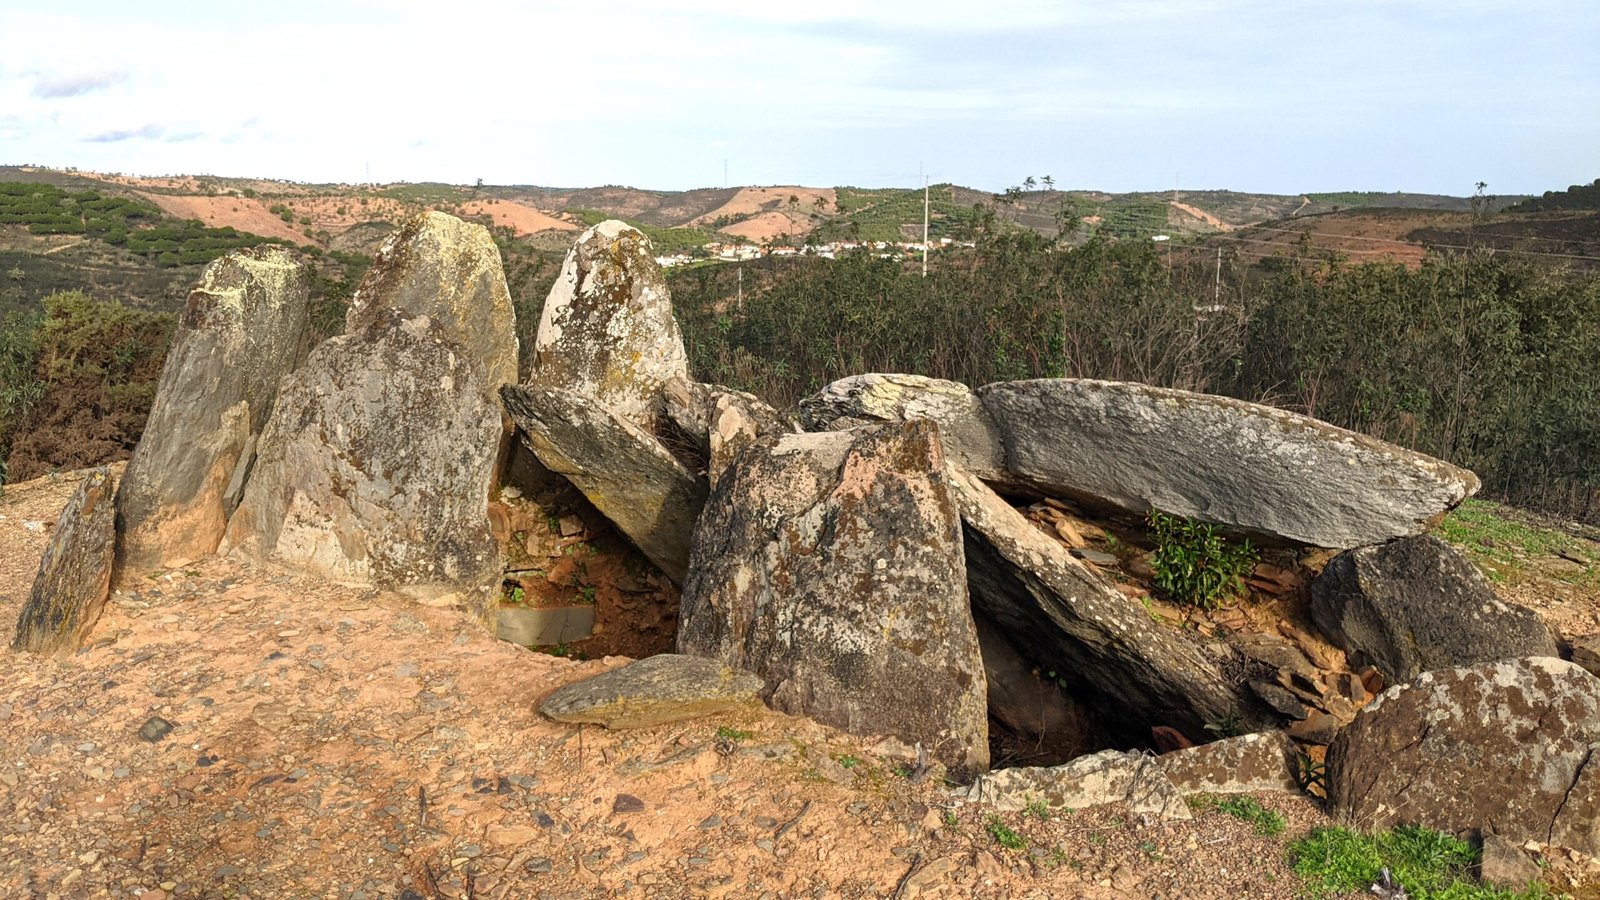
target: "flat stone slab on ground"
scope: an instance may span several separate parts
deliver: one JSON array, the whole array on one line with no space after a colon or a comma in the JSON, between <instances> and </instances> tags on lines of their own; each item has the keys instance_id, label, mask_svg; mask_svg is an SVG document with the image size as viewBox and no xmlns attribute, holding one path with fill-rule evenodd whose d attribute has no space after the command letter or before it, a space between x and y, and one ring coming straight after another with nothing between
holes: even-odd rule
<instances>
[{"instance_id":1,"label":"flat stone slab on ground","mask_svg":"<svg viewBox=\"0 0 1600 900\"><path fill-rule=\"evenodd\" d=\"M540 712L555 721L598 724L611 729L650 727L707 716L758 704L762 681L753 674L730 668L715 660L663 653L557 689L540 704Z\"/></svg>"},{"instance_id":2,"label":"flat stone slab on ground","mask_svg":"<svg viewBox=\"0 0 1600 900\"><path fill-rule=\"evenodd\" d=\"M497 610L496 634L499 638L527 647L552 646L584 639L593 633L596 611L593 605L527 608L502 606Z\"/></svg>"}]
</instances>

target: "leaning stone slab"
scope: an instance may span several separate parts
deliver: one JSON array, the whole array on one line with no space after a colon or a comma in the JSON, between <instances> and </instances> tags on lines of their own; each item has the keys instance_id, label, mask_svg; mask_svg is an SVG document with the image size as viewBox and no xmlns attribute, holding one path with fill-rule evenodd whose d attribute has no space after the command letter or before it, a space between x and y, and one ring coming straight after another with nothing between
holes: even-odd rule
<instances>
[{"instance_id":1,"label":"leaning stone slab","mask_svg":"<svg viewBox=\"0 0 1600 900\"><path fill-rule=\"evenodd\" d=\"M161 566L170 560L203 558L216 552L239 496L227 493L231 482L242 483L251 463L249 450L269 417L280 381L302 359L308 319L305 267L283 248L266 246L232 252L208 265L188 299L165 360L149 419L117 491L119 565L136 572Z\"/></svg>"},{"instance_id":2,"label":"leaning stone slab","mask_svg":"<svg viewBox=\"0 0 1600 900\"><path fill-rule=\"evenodd\" d=\"M502 384L518 382L518 349L514 313L500 253L486 227L431 210L412 217L386 239L352 299L346 322L346 334L360 331L385 308L397 309L405 318L428 316L470 361L483 367L482 384L491 392Z\"/></svg>"},{"instance_id":3,"label":"leaning stone slab","mask_svg":"<svg viewBox=\"0 0 1600 900\"><path fill-rule=\"evenodd\" d=\"M675 582L682 583L688 568L692 535L707 494L706 484L673 456L651 434L591 398L567 389L508 385L500 390L504 406L521 430L525 442L544 466L566 478L655 564Z\"/></svg>"},{"instance_id":4,"label":"leaning stone slab","mask_svg":"<svg viewBox=\"0 0 1600 900\"><path fill-rule=\"evenodd\" d=\"M1600 634L1593 634L1582 637L1572 639L1572 662L1600 678Z\"/></svg>"},{"instance_id":5,"label":"leaning stone slab","mask_svg":"<svg viewBox=\"0 0 1600 900\"><path fill-rule=\"evenodd\" d=\"M1228 398L1136 384L1076 379L1046 379L991 384L977 393L998 424L1011 473L1045 492L1143 515L1151 509L1206 520L1276 540L1345 549L1423 533L1480 486L1476 476L1451 464L1304 416Z\"/></svg>"},{"instance_id":6,"label":"leaning stone slab","mask_svg":"<svg viewBox=\"0 0 1600 900\"><path fill-rule=\"evenodd\" d=\"M1041 802L1053 810L1075 810L1112 803L1125 803L1131 812L1172 820L1188 820L1193 816L1179 792L1163 773L1153 758L1143 754L1110 750L1084 756L1062 766L1009 768L982 775L957 795L969 802L982 802L1002 811L1019 811Z\"/></svg>"},{"instance_id":7,"label":"leaning stone slab","mask_svg":"<svg viewBox=\"0 0 1600 900\"><path fill-rule=\"evenodd\" d=\"M954 462L989 482L1008 482L1004 444L995 421L971 388L957 382L909 374L864 374L837 380L800 403L800 418L807 431L841 430L866 424L924 418L937 422L946 451Z\"/></svg>"},{"instance_id":8,"label":"leaning stone slab","mask_svg":"<svg viewBox=\"0 0 1600 900\"><path fill-rule=\"evenodd\" d=\"M1156 763L1180 794L1273 792L1302 793L1298 773L1298 753L1294 744L1284 732L1272 731L1238 736L1167 753L1157 758Z\"/></svg>"},{"instance_id":9,"label":"leaning stone slab","mask_svg":"<svg viewBox=\"0 0 1600 900\"><path fill-rule=\"evenodd\" d=\"M754 675L728 667L715 660L663 653L557 689L539 705L541 714L560 722L598 724L611 729L644 728L724 713L759 704L760 679Z\"/></svg>"},{"instance_id":10,"label":"leaning stone slab","mask_svg":"<svg viewBox=\"0 0 1600 900\"><path fill-rule=\"evenodd\" d=\"M713 486L737 454L754 442L756 438L800 431L799 425L754 395L716 385L697 383L680 376L664 382L661 391L667 418L686 440L691 442L695 457L703 461L706 475Z\"/></svg>"},{"instance_id":11,"label":"leaning stone slab","mask_svg":"<svg viewBox=\"0 0 1600 900\"><path fill-rule=\"evenodd\" d=\"M1423 672L1516 657L1557 656L1557 647L1548 629L1536 611L1500 600L1489 582L1465 555L1435 536L1425 535L1348 551L1331 560L1311 585L1311 613L1318 628L1349 653L1357 667L1372 663L1390 683L1408 681Z\"/></svg>"},{"instance_id":12,"label":"leaning stone slab","mask_svg":"<svg viewBox=\"0 0 1600 900\"><path fill-rule=\"evenodd\" d=\"M1384 692L1340 732L1328 751L1326 777L1330 810L1370 829L1411 823L1451 833L1492 832L1517 842L1535 840L1600 856L1600 680L1577 666L1555 658L1523 658L1430 672Z\"/></svg>"},{"instance_id":13,"label":"leaning stone slab","mask_svg":"<svg viewBox=\"0 0 1600 900\"><path fill-rule=\"evenodd\" d=\"M257 459L242 502L230 521L224 549L248 559L275 559L341 583L388 587L435 605L460 604L486 619L499 586L502 567L499 549L491 534L487 509L503 417L483 387L481 370L459 351L446 330L425 316L406 319L390 307L373 316L359 332L328 339L285 384L258 446Z\"/></svg>"},{"instance_id":14,"label":"leaning stone slab","mask_svg":"<svg viewBox=\"0 0 1600 900\"><path fill-rule=\"evenodd\" d=\"M719 483L700 520L682 601L677 650L755 672L764 680L763 699L777 710L809 717L856 734L890 734L908 743L922 742L930 757L963 778L987 769L988 756L984 669L966 594L960 526L951 498L936 426L919 419L847 432L784 435L760 439L737 458Z\"/></svg>"},{"instance_id":15,"label":"leaning stone slab","mask_svg":"<svg viewBox=\"0 0 1600 900\"><path fill-rule=\"evenodd\" d=\"M964 525L966 572L973 606L1039 666L1064 676L1073 695L1108 723L1121 723L1132 736L1147 736L1152 725L1172 726L1194 739L1205 736L1205 724L1237 716L1255 720L1257 706L1223 670L1235 656L1227 647L1157 623L1140 603L1117 591L1105 578L1075 558L1058 541L1046 536L975 476L952 465L947 476Z\"/></svg>"},{"instance_id":16,"label":"leaning stone slab","mask_svg":"<svg viewBox=\"0 0 1600 900\"><path fill-rule=\"evenodd\" d=\"M36 653L69 655L77 651L100 616L108 596L113 563L115 511L109 469L101 467L89 472L58 518L57 528L43 557L30 594L20 612L12 649Z\"/></svg>"},{"instance_id":17,"label":"leaning stone slab","mask_svg":"<svg viewBox=\"0 0 1600 900\"><path fill-rule=\"evenodd\" d=\"M623 417L639 423L654 423L661 415L661 384L674 377L687 377L687 359L680 331L672 312L670 293L645 234L622 222L610 219L583 232L565 258L562 269L546 300L536 336L530 384L565 389L590 398Z\"/></svg>"}]
</instances>

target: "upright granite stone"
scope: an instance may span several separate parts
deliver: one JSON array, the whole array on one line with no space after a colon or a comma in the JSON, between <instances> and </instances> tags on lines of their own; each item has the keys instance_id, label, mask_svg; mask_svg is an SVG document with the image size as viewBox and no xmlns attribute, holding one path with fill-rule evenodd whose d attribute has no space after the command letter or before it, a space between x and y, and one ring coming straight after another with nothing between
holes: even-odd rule
<instances>
[{"instance_id":1,"label":"upright granite stone","mask_svg":"<svg viewBox=\"0 0 1600 900\"><path fill-rule=\"evenodd\" d=\"M1057 542L1040 531L972 474L951 466L948 479L964 525L966 565L972 608L991 622L1032 661L1065 679L1075 698L1091 708L1105 726L1119 726L1131 736L1148 736L1151 726L1173 726L1194 740L1204 737L1207 723L1240 716L1248 722L1264 721L1255 703L1224 670L1236 658L1226 646L1155 622L1139 602L1123 594Z\"/></svg>"},{"instance_id":2,"label":"upright granite stone","mask_svg":"<svg viewBox=\"0 0 1600 900\"><path fill-rule=\"evenodd\" d=\"M987 769L988 757L984 670L966 594L960 526L944 473L945 463L934 424L921 420L837 433L793 434L763 438L738 457L718 485L701 518L683 596L678 651L753 671L764 680L763 697L771 707L860 734L890 734L908 743L922 742L930 756L964 778Z\"/></svg>"},{"instance_id":3,"label":"upright granite stone","mask_svg":"<svg viewBox=\"0 0 1600 900\"><path fill-rule=\"evenodd\" d=\"M258 446L257 461L242 502L230 521L224 549L250 559L275 559L339 582L391 588L436 605L459 603L485 618L498 588L502 569L499 549L490 532L487 507L503 417L484 389L482 369L459 351L447 330L426 316L407 318L388 307L370 317L360 331L324 341L285 384Z\"/></svg>"},{"instance_id":4,"label":"upright granite stone","mask_svg":"<svg viewBox=\"0 0 1600 900\"><path fill-rule=\"evenodd\" d=\"M56 530L43 557L30 594L21 611L12 645L13 649L35 653L69 655L78 650L100 616L108 596L114 553L115 507L109 470L103 466L88 473L58 518Z\"/></svg>"},{"instance_id":5,"label":"upright granite stone","mask_svg":"<svg viewBox=\"0 0 1600 900\"><path fill-rule=\"evenodd\" d=\"M1346 549L1422 533L1480 486L1474 474L1441 461L1301 415L1233 399L1136 384L1074 379L1047 379L991 384L977 393L998 424L1011 473L1045 492L1141 514L1152 510L1206 520L1275 540Z\"/></svg>"},{"instance_id":6,"label":"upright granite stone","mask_svg":"<svg viewBox=\"0 0 1600 900\"><path fill-rule=\"evenodd\" d=\"M518 380L518 348L514 313L500 253L487 229L440 212L428 211L411 218L386 239L353 298L347 314L346 333L360 332L387 307L400 311L404 318L428 316L469 360L484 367L481 382L489 392Z\"/></svg>"},{"instance_id":7,"label":"upright granite stone","mask_svg":"<svg viewBox=\"0 0 1600 900\"><path fill-rule=\"evenodd\" d=\"M1431 534L1348 551L1331 560L1311 585L1311 613L1318 627L1349 654L1357 665L1373 664L1390 684L1411 680L1423 672L1516 657L1557 656L1556 644L1540 616L1533 610L1499 600L1489 582L1463 554Z\"/></svg>"},{"instance_id":8,"label":"upright granite stone","mask_svg":"<svg viewBox=\"0 0 1600 900\"><path fill-rule=\"evenodd\" d=\"M950 459L988 482L1009 482L1003 443L996 422L971 388L961 383L917 375L899 374L865 374L839 379L800 403L800 419L808 431L841 430L867 424L924 417L938 423L943 444Z\"/></svg>"},{"instance_id":9,"label":"upright granite stone","mask_svg":"<svg viewBox=\"0 0 1600 900\"><path fill-rule=\"evenodd\" d=\"M245 480L256 438L267 422L280 381L300 362L308 332L307 280L304 268L291 253L279 247L267 246L230 252L209 265L190 294L167 354L149 419L120 484L117 497L119 564L135 572L215 553L239 496L228 487Z\"/></svg>"},{"instance_id":10,"label":"upright granite stone","mask_svg":"<svg viewBox=\"0 0 1600 900\"><path fill-rule=\"evenodd\" d=\"M530 384L568 390L588 398L634 422L653 425L661 416L660 386L672 377L687 377L687 358L664 276L643 233L622 222L610 219L584 231L565 258L562 269L545 302L535 342Z\"/></svg>"},{"instance_id":11,"label":"upright granite stone","mask_svg":"<svg viewBox=\"0 0 1600 900\"><path fill-rule=\"evenodd\" d=\"M569 389L507 385L500 390L504 406L521 430L527 445L545 467L567 478L583 495L669 577L681 584L688 569L692 536L707 495L706 484L665 449L653 435L592 399Z\"/></svg>"},{"instance_id":12,"label":"upright granite stone","mask_svg":"<svg viewBox=\"0 0 1600 900\"><path fill-rule=\"evenodd\" d=\"M1328 751L1326 781L1330 809L1337 815L1374 830L1410 823L1452 833L1494 833L1520 843L1531 840L1600 855L1600 680L1573 664L1554 658L1524 658L1431 672L1384 692L1343 729Z\"/></svg>"}]
</instances>

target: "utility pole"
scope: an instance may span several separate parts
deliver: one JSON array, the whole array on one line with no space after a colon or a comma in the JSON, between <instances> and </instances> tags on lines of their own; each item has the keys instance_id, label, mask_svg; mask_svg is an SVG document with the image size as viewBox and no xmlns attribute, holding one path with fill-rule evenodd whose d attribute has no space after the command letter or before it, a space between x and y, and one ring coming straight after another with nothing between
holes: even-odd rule
<instances>
[{"instance_id":1,"label":"utility pole","mask_svg":"<svg viewBox=\"0 0 1600 900\"><path fill-rule=\"evenodd\" d=\"M728 161L726 157L724 160L724 188L728 188Z\"/></svg>"},{"instance_id":2,"label":"utility pole","mask_svg":"<svg viewBox=\"0 0 1600 900\"><path fill-rule=\"evenodd\" d=\"M742 292L743 270L742 263L737 268L737 296L736 307L741 313L743 308Z\"/></svg>"},{"instance_id":3,"label":"utility pole","mask_svg":"<svg viewBox=\"0 0 1600 900\"><path fill-rule=\"evenodd\" d=\"M927 273L929 242L929 207L928 178L924 174L924 213L922 242L923 246L922 263L922 277L926 278Z\"/></svg>"},{"instance_id":4,"label":"utility pole","mask_svg":"<svg viewBox=\"0 0 1600 900\"><path fill-rule=\"evenodd\" d=\"M1216 260L1214 296L1214 306L1220 306L1220 269L1222 252L1222 248L1219 246L1216 251Z\"/></svg>"}]
</instances>

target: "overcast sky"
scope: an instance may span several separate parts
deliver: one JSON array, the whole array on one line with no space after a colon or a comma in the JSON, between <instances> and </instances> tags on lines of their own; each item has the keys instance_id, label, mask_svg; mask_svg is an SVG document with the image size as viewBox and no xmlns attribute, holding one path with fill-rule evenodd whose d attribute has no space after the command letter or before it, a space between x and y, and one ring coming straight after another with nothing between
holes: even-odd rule
<instances>
[{"instance_id":1,"label":"overcast sky","mask_svg":"<svg viewBox=\"0 0 1600 900\"><path fill-rule=\"evenodd\" d=\"M268 0L252 3L103 0L0 0L0 161L142 174L201 173L328 181L448 181L582 186L610 183L669 189L714 186L729 184L914 185L923 169L932 178L992 190L1048 173L1058 186L1113 190L1225 188L1283 193L1352 189L1468 194L1480 179L1495 193L1534 193L1600 177L1600 0L1416 0L1389 2L1278 0L995 0L955 3L884 0L525 0Z\"/></svg>"}]
</instances>

